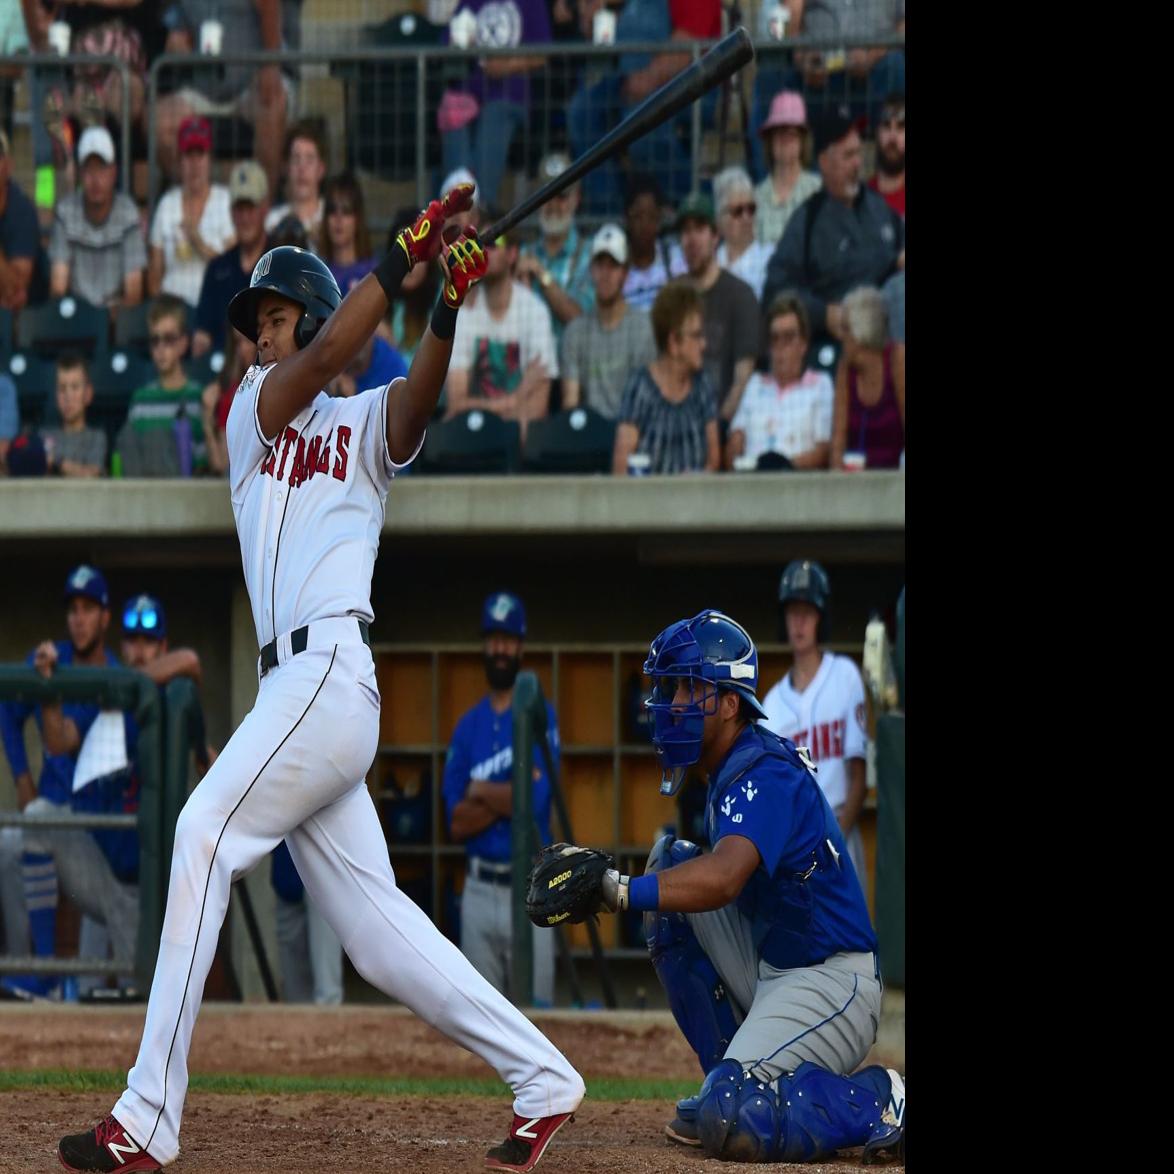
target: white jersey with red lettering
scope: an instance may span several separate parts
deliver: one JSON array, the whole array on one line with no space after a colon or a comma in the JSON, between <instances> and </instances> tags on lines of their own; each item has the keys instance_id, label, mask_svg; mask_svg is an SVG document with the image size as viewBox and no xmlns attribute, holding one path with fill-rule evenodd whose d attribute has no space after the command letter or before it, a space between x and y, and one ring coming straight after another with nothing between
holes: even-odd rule
<instances>
[{"instance_id":1,"label":"white jersey with red lettering","mask_svg":"<svg viewBox=\"0 0 1174 1174\"><path fill-rule=\"evenodd\" d=\"M321 393L274 438L264 436L258 417L259 392L272 369L252 367L238 389L228 419L229 483L261 655L257 701L185 805L176 828L166 913L140 1051L113 1114L133 1140L163 1165L177 1157L191 1035L229 900L230 886L284 839L311 900L335 931L360 975L491 1064L515 1093L514 1110L523 1119L573 1112L583 1097L583 1080L560 1052L468 962L464 955L396 885L385 838L365 780L378 746L380 699L366 625L373 619L370 589L388 489L398 466L390 458L386 435L388 386L338 400Z\"/></svg>"},{"instance_id":2,"label":"white jersey with red lettering","mask_svg":"<svg viewBox=\"0 0 1174 1174\"><path fill-rule=\"evenodd\" d=\"M794 689L789 672L769 690L762 703L768 715L765 724L774 732L807 749L816 770L816 778L830 806L837 812L847 798L846 759L867 757L867 718L862 677L856 665L850 658L824 651L816 675L800 693ZM858 823L847 838L862 885L866 882L863 870L863 852Z\"/></svg>"},{"instance_id":3,"label":"white jersey with red lettering","mask_svg":"<svg viewBox=\"0 0 1174 1174\"><path fill-rule=\"evenodd\" d=\"M815 676L802 692L794 690L789 672L769 690L762 704L768 715L766 724L772 731L809 750L809 756L816 766L819 784L833 810L841 806L847 797L846 758L865 758L867 750L867 717L862 679L856 664L849 658L825 651Z\"/></svg>"}]
</instances>

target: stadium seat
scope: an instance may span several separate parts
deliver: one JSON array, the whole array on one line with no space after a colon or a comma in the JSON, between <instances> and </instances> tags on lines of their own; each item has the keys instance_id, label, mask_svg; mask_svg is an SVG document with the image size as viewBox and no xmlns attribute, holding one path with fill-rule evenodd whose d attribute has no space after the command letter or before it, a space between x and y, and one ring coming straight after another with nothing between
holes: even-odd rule
<instances>
[{"instance_id":1,"label":"stadium seat","mask_svg":"<svg viewBox=\"0 0 1174 1174\"><path fill-rule=\"evenodd\" d=\"M56 379L55 364L32 353L17 351L10 355L4 367L16 385L21 423L39 425L56 412L54 402Z\"/></svg>"},{"instance_id":2,"label":"stadium seat","mask_svg":"<svg viewBox=\"0 0 1174 1174\"><path fill-rule=\"evenodd\" d=\"M0 308L0 364L5 368L13 348L13 318L11 312Z\"/></svg>"},{"instance_id":3,"label":"stadium seat","mask_svg":"<svg viewBox=\"0 0 1174 1174\"><path fill-rule=\"evenodd\" d=\"M145 301L134 306L118 308L113 314L114 328L114 346L116 350L131 351L149 357L149 328L147 317L149 302Z\"/></svg>"},{"instance_id":4,"label":"stadium seat","mask_svg":"<svg viewBox=\"0 0 1174 1174\"><path fill-rule=\"evenodd\" d=\"M430 425L421 455L416 463L421 472L442 473L509 473L517 470L520 442L520 429L517 421L507 421L493 413L473 409L443 423Z\"/></svg>"},{"instance_id":5,"label":"stadium seat","mask_svg":"<svg viewBox=\"0 0 1174 1174\"><path fill-rule=\"evenodd\" d=\"M224 366L225 357L222 351L210 351L197 358L185 357L184 362L184 368L188 378L198 383L203 387L217 378Z\"/></svg>"},{"instance_id":6,"label":"stadium seat","mask_svg":"<svg viewBox=\"0 0 1174 1174\"><path fill-rule=\"evenodd\" d=\"M95 395L88 413L89 423L96 427L105 428L112 436L120 428L126 416L131 396L137 390L155 380L156 374L153 362L132 351L117 350L106 357L91 364L90 373Z\"/></svg>"},{"instance_id":7,"label":"stadium seat","mask_svg":"<svg viewBox=\"0 0 1174 1174\"><path fill-rule=\"evenodd\" d=\"M42 357L54 358L63 350L75 350L91 358L104 356L108 350L109 316L106 310L72 295L22 309L17 324L16 346L19 351L34 352Z\"/></svg>"},{"instance_id":8,"label":"stadium seat","mask_svg":"<svg viewBox=\"0 0 1174 1174\"><path fill-rule=\"evenodd\" d=\"M523 470L551 473L610 472L614 447L615 423L592 409L578 407L547 418L534 420L529 424L523 456Z\"/></svg>"}]
</instances>

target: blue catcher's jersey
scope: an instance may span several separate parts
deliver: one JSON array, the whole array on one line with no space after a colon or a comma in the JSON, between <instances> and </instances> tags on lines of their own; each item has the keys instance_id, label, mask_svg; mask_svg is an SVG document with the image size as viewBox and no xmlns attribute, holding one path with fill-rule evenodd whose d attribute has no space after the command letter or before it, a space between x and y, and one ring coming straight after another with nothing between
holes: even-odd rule
<instances>
[{"instance_id":1,"label":"blue catcher's jersey","mask_svg":"<svg viewBox=\"0 0 1174 1174\"><path fill-rule=\"evenodd\" d=\"M497 715L486 697L463 715L454 731L445 766L443 790L447 818L450 825L454 808L463 798L470 779L513 783L513 707ZM465 842L467 854L491 861L508 862L511 857L510 819L501 818ZM550 824L551 790L544 757L536 745L534 759L539 775L533 785L532 806L543 845L551 843ZM559 742L556 716L552 707L547 701L548 743L556 770L559 762Z\"/></svg>"},{"instance_id":2,"label":"blue catcher's jersey","mask_svg":"<svg viewBox=\"0 0 1174 1174\"><path fill-rule=\"evenodd\" d=\"M797 753L793 744L760 726L748 725L713 775L707 796L706 826L712 846L723 836L735 834L751 840L762 859L737 899L738 909L751 923L760 958L780 969L814 965L839 952L875 952L877 944L864 896L837 821L815 779Z\"/></svg>"},{"instance_id":3,"label":"blue catcher's jersey","mask_svg":"<svg viewBox=\"0 0 1174 1174\"><path fill-rule=\"evenodd\" d=\"M40 731L42 722L41 707L15 702L0 703L0 722L5 750L14 776L30 770L22 736L24 724L30 715L34 715ZM71 805L73 776L76 763L76 755L45 755L37 789L41 796L59 805ZM83 740L99 713L99 706L66 701L62 707L64 715L75 723ZM70 666L74 660L74 648L68 641L55 641L59 667ZM105 664L116 667L119 661L105 649ZM25 663L32 668L35 653L29 653Z\"/></svg>"}]
</instances>

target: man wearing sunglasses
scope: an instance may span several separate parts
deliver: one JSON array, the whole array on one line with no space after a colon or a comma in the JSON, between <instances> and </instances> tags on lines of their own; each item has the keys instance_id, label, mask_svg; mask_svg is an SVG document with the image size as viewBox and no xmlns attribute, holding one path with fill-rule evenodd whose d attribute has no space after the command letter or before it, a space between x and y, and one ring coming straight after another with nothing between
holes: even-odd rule
<instances>
[{"instance_id":1,"label":"man wearing sunglasses","mask_svg":"<svg viewBox=\"0 0 1174 1174\"><path fill-rule=\"evenodd\" d=\"M705 336L705 367L717 394L720 418L727 422L733 418L758 355L761 312L753 291L744 281L722 269L717 259L719 239L712 201L706 196L696 193L684 199L678 211L677 224L683 254L688 270L685 280L694 287L702 299Z\"/></svg>"},{"instance_id":2,"label":"man wearing sunglasses","mask_svg":"<svg viewBox=\"0 0 1174 1174\"><path fill-rule=\"evenodd\" d=\"M137 929L138 896L117 878L93 831L78 829L36 829L25 825L23 858L24 892L34 953L41 957L55 954L57 884L82 913L103 923L109 931L117 961L133 962ZM0 705L0 721L4 744L16 783L18 803L26 815L55 815L77 806L74 788L76 763L84 740L99 716L98 705L60 702L35 706L9 701ZM73 569L65 584L67 641L42 641L27 660L46 680L51 678L57 666L117 666L117 659L103 646L110 619L108 587L102 572L86 564ZM29 716L35 717L41 732L45 755L40 778L35 786L24 747L23 728ZM47 994L50 986L42 978L5 980L5 985L19 994Z\"/></svg>"}]
</instances>

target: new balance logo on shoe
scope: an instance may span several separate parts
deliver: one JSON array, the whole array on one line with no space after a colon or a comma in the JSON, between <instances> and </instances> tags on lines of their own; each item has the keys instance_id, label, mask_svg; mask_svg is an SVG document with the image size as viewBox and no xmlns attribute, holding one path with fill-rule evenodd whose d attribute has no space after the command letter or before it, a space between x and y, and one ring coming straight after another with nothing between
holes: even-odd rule
<instances>
[{"instance_id":1,"label":"new balance logo on shoe","mask_svg":"<svg viewBox=\"0 0 1174 1174\"><path fill-rule=\"evenodd\" d=\"M162 1167L125 1130L113 1115L109 1115L92 1130L86 1133L66 1136L60 1140L57 1155L60 1163L67 1171L95 1171L101 1174L133 1174L159 1171Z\"/></svg>"},{"instance_id":2,"label":"new balance logo on shoe","mask_svg":"<svg viewBox=\"0 0 1174 1174\"><path fill-rule=\"evenodd\" d=\"M486 1156L486 1167L490 1169L512 1171L525 1174L536 1166L556 1132L565 1124L575 1118L571 1112L546 1117L527 1119L515 1115L509 1135L503 1143L490 1149Z\"/></svg>"}]
</instances>

